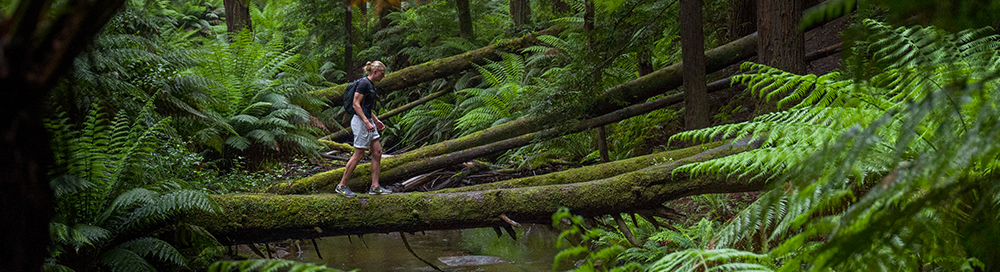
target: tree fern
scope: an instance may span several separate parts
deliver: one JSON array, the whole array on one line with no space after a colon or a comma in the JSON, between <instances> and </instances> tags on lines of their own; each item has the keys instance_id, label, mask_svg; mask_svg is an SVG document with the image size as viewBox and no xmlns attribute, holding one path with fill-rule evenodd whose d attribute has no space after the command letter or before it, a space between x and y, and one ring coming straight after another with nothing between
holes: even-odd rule
<instances>
[{"instance_id":1,"label":"tree fern","mask_svg":"<svg viewBox=\"0 0 1000 272\"><path fill-rule=\"evenodd\" d=\"M248 32L233 36L233 42L221 40L208 46L208 65L193 70L220 84L210 85L209 94L216 100L224 102L211 109L223 117L224 125L218 122L202 122L199 130L193 133L197 139L204 139L206 145L221 151L222 143L227 147L241 152L256 144L275 150L280 150L283 144L289 151L315 155L315 150L321 147L316 141L301 137L283 135L314 135L317 131L309 128L314 116L323 116L324 103L320 99L306 94L317 87L316 83L322 80L318 75L301 71L301 57L296 53L299 46L288 46L280 35L275 35L265 44L258 42Z\"/></svg>"},{"instance_id":2,"label":"tree fern","mask_svg":"<svg viewBox=\"0 0 1000 272\"><path fill-rule=\"evenodd\" d=\"M169 118L158 120L151 118L152 103L147 103L142 115L130 118L121 110L110 122L99 106L94 105L81 129L68 124L66 117L47 121L54 134L53 148L58 156L51 175L60 177L51 183L57 193L57 216L50 225L50 232L54 243L48 269L67 269L90 270L105 267L113 271L153 271L154 264L169 263L177 267L186 267L187 261L174 246L158 238L141 236L130 241L119 241L125 235L133 236L155 230L171 216L182 212L196 210L216 213L219 209L203 192L185 189L174 181L177 177L161 168L167 168L161 158L177 155L164 151L164 143L170 141Z\"/></svg>"},{"instance_id":3,"label":"tree fern","mask_svg":"<svg viewBox=\"0 0 1000 272\"><path fill-rule=\"evenodd\" d=\"M537 86L529 85L529 78L524 58L515 54L501 53L502 61L489 61L486 65L476 67L483 80L490 87L486 88L469 88L457 92L468 96L460 104L456 105L456 110L462 111L462 116L457 120L455 128L460 131L459 135L463 135L509 121L518 116L519 112L525 110L529 104L519 98L521 93L541 91Z\"/></svg>"},{"instance_id":4,"label":"tree fern","mask_svg":"<svg viewBox=\"0 0 1000 272\"><path fill-rule=\"evenodd\" d=\"M788 110L758 117L752 121L682 133L673 139L699 140L720 136L758 139L763 146L755 151L684 167L678 172L781 177L770 184L772 189L725 226L718 240L718 247L751 250L773 260L781 260L777 267L785 271L809 270L835 271L918 269L970 270L974 267L988 270L997 265L995 252L981 250L983 237L996 237L999 207L995 200L1000 193L993 181L1000 148L995 142L1000 116L996 106L998 38L991 29L969 30L951 34L932 27L895 28L867 19L859 25L868 36L853 47L855 56L868 56L872 59L857 58L853 65L870 68L847 79L835 74L818 77L793 75L760 65L743 65L754 72L735 79L749 86L754 94L777 100ZM668 255L658 262L666 268L703 263L691 255ZM743 263L742 253L719 260L723 263Z\"/></svg>"}]
</instances>

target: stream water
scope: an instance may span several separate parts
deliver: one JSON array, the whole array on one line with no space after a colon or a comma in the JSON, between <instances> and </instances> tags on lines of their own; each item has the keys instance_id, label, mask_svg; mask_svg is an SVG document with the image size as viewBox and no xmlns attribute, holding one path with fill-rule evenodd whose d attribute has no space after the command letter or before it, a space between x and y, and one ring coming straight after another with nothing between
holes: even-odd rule
<instances>
[{"instance_id":1,"label":"stream water","mask_svg":"<svg viewBox=\"0 0 1000 272\"><path fill-rule=\"evenodd\" d=\"M524 225L516 230L518 238L515 242L505 232L503 237L498 238L492 228L418 232L413 235L407 234L407 240L417 255L446 271L551 271L554 257L558 252L555 248L557 233L544 226L536 225ZM420 261L408 251L398 233L390 234L374 234L364 235L364 243L356 236L329 237L316 240L319 250L318 254L311 242L300 242L301 252L291 254L285 259L296 259L343 270L376 271L434 271L431 267Z\"/></svg>"}]
</instances>

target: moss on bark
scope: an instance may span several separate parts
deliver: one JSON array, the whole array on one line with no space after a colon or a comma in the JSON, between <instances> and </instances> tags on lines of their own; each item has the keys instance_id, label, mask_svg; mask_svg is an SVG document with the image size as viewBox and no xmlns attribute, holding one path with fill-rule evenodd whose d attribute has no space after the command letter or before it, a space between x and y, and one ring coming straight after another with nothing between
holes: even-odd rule
<instances>
[{"instance_id":1,"label":"moss on bark","mask_svg":"<svg viewBox=\"0 0 1000 272\"><path fill-rule=\"evenodd\" d=\"M499 58L498 52L518 49L526 47L536 42L536 37L540 35L553 35L561 31L561 27L550 27L550 28L496 45L491 45L449 57L434 60L411 66L395 72L389 73L376 85L382 93L401 89L421 83L448 76L473 67L473 64L483 64L486 59L494 59ZM347 84L342 84L317 91L313 93L330 99L334 99L342 96Z\"/></svg>"},{"instance_id":2,"label":"moss on bark","mask_svg":"<svg viewBox=\"0 0 1000 272\"><path fill-rule=\"evenodd\" d=\"M687 158L600 180L568 184L452 193L411 193L349 198L331 194L307 195L285 195L247 194L212 196L225 212L212 214L198 213L187 216L185 220L207 228L223 243L230 244L355 234L497 226L504 224L501 214L521 223L549 223L552 213L560 207L569 207L574 213L589 216L656 207L666 201L693 194L748 191L761 189L762 181L727 179L716 176L692 176L684 174L672 174L673 169L686 163L720 157L744 151L748 148L744 143L733 146L725 145Z\"/></svg>"},{"instance_id":3,"label":"moss on bark","mask_svg":"<svg viewBox=\"0 0 1000 272\"><path fill-rule=\"evenodd\" d=\"M332 150L336 150L346 152L352 152L354 151L354 147L348 144L345 144L327 140L319 140L319 142L325 145Z\"/></svg>"},{"instance_id":4,"label":"moss on bark","mask_svg":"<svg viewBox=\"0 0 1000 272\"><path fill-rule=\"evenodd\" d=\"M434 191L437 193L444 193L465 192L487 190L563 184L575 183L606 178L638 170L659 163L665 163L689 157L705 150L717 147L724 143L716 142L703 145L694 146L678 150L666 151L633 158L577 168L541 175L501 181L477 185Z\"/></svg>"}]
</instances>

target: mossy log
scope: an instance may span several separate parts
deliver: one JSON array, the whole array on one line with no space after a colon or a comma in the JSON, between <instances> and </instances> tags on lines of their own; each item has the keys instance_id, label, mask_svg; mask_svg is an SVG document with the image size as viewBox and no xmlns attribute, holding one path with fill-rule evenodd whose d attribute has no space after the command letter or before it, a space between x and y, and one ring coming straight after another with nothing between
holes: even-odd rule
<instances>
[{"instance_id":1,"label":"mossy log","mask_svg":"<svg viewBox=\"0 0 1000 272\"><path fill-rule=\"evenodd\" d=\"M326 140L322 140L322 139L318 141L325 145L332 150L336 150L344 152L352 152L354 151L354 147L349 144L340 143L332 141Z\"/></svg>"},{"instance_id":2,"label":"mossy log","mask_svg":"<svg viewBox=\"0 0 1000 272\"><path fill-rule=\"evenodd\" d=\"M743 192L762 189L763 181L726 178L715 175L672 174L673 169L683 164L726 156L747 150L746 142L718 147L687 158L600 180L569 184L453 193L405 193L375 196L347 198L332 194L304 195L239 194L211 196L225 212L213 214L200 213L187 216L184 220L207 228L223 244L233 244L344 235L485 227L507 225L501 214L521 223L551 223L551 214L561 207L568 207L575 214L590 216L652 209L667 201L690 195L713 193Z\"/></svg>"},{"instance_id":3,"label":"mossy log","mask_svg":"<svg viewBox=\"0 0 1000 272\"><path fill-rule=\"evenodd\" d=\"M587 166L540 175L462 187L433 191L437 193L448 193L478 191L496 189L502 189L550 185L567 184L602 179L634 171L660 163L668 162L692 156L702 151L723 145L722 141L675 150L660 152L628 159Z\"/></svg>"},{"instance_id":4,"label":"mossy log","mask_svg":"<svg viewBox=\"0 0 1000 272\"><path fill-rule=\"evenodd\" d=\"M391 91L398 90L421 83L452 75L464 70L472 68L474 64L482 64L488 59L496 59L500 57L497 52L523 48L534 44L539 35L555 35L561 31L561 27L550 27L550 28L499 44L487 46L453 56L429 61L421 64L410 66L400 70L386 74L384 78L376 84L379 91L385 93ZM334 100L340 97L347 85L347 83L319 90L313 93Z\"/></svg>"}]
</instances>

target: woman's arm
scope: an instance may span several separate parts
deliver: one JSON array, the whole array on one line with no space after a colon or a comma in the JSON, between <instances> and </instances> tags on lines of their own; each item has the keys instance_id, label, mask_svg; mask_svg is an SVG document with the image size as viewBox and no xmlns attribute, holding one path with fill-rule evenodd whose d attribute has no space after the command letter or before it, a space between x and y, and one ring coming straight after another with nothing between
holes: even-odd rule
<instances>
[{"instance_id":1,"label":"woman's arm","mask_svg":"<svg viewBox=\"0 0 1000 272\"><path fill-rule=\"evenodd\" d=\"M359 116L364 123L368 131L374 131L375 129L374 125L368 120L364 113L360 104L363 99L364 95L358 92L355 92L353 101L352 106L354 108L355 114Z\"/></svg>"},{"instance_id":2,"label":"woman's arm","mask_svg":"<svg viewBox=\"0 0 1000 272\"><path fill-rule=\"evenodd\" d=\"M385 127L384 123L381 122L373 112L374 126L379 130L383 130Z\"/></svg>"}]
</instances>

